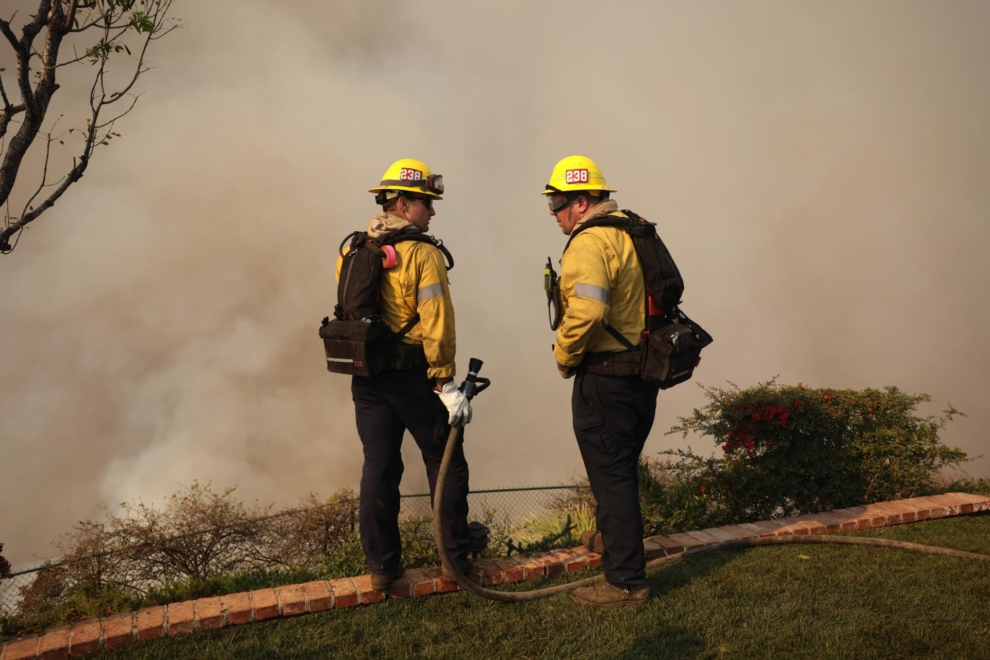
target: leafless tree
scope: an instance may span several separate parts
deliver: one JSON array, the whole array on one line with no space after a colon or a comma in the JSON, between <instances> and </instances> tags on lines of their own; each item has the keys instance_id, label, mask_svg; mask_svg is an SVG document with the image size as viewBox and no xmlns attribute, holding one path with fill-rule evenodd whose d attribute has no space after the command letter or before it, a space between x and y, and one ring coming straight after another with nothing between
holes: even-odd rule
<instances>
[{"instance_id":1,"label":"leafless tree","mask_svg":"<svg viewBox=\"0 0 990 660\"><path fill-rule=\"evenodd\" d=\"M20 37L12 26L18 15L0 18L0 46L5 41L15 52L16 72L0 69L0 202L4 224L0 230L0 253L9 253L16 245L24 228L56 203L68 189L82 177L97 149L119 135L115 130L116 123L133 109L139 96L134 93L135 84L149 68L146 58L150 44L180 26L169 14L173 0L37 0L37 11L19 24ZM46 118L53 97L71 69L74 75L90 75L89 100L84 126L59 126L60 118ZM11 200L26 153L36 142L45 149L39 184L27 188L22 184L24 203L18 214L11 215ZM50 171L54 146L65 146L75 148L70 169L65 157L66 172L59 175ZM21 103L12 104L4 80L14 79ZM7 133L11 124L20 126L8 140Z\"/></svg>"}]
</instances>

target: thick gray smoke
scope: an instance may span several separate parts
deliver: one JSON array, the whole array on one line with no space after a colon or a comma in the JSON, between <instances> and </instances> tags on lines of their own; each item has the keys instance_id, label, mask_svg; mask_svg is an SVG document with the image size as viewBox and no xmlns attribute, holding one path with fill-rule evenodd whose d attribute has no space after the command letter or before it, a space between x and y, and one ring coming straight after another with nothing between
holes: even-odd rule
<instances>
[{"instance_id":1,"label":"thick gray smoke","mask_svg":"<svg viewBox=\"0 0 990 660\"><path fill-rule=\"evenodd\" d=\"M542 263L565 243L539 194L556 159L578 152L598 160L620 204L657 222L687 281L684 308L716 336L696 376L701 383L750 385L770 378L838 388L895 386L934 395L933 413L948 401L971 415L950 425L944 440L977 455L985 449L990 272L985 252L990 242L990 48L984 34L990 15L987 3L874 2L705 4L556 2L440 3L215 0L175 5L188 28L162 41L138 108L80 183L27 233L18 251L0 261L2 283L0 540L17 567L53 553L48 542L75 522L126 499L153 501L194 480L238 488L241 497L288 504L309 492L357 485L362 460L346 378L327 375L316 330L334 298L333 261L338 242L376 211L368 189L397 157L419 157L445 176L448 190L432 226L458 260L450 278L457 313L461 375L469 355L482 358L494 387L477 401L466 447L474 488L555 484L584 471L570 427L568 383L556 376L541 284ZM664 431L704 401L699 388L688 385L663 393L648 455L684 443ZM407 442L405 492L422 492L426 481L414 443ZM967 468L976 476L990 473L984 459ZM695 449L710 451L707 439L692 439Z\"/></svg>"}]
</instances>

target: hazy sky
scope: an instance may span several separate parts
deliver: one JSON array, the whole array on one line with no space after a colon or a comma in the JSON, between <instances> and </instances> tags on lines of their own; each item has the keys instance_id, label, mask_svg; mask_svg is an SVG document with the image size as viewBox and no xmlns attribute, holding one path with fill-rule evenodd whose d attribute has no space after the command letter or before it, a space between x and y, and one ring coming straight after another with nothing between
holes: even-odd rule
<instances>
[{"instance_id":1,"label":"hazy sky","mask_svg":"<svg viewBox=\"0 0 990 660\"><path fill-rule=\"evenodd\" d=\"M599 162L620 205L656 221L687 282L683 308L714 334L695 381L746 386L772 378L819 387L897 387L934 396L926 414L951 403L970 415L951 424L943 439L976 455L986 447L990 314L990 121L990 4L983 2L674 3L660 2L349 2L213 0L174 5L187 28L158 43L137 110L118 127L123 136L98 156L82 181L32 227L14 254L0 258L2 361L0 540L18 569L54 553L48 543L76 521L129 498L153 501L195 480L237 488L242 499L290 504L304 495L358 484L361 460L347 378L327 374L317 327L333 307L335 249L345 234L363 227L376 209L368 190L395 158L418 157L444 176L448 190L431 227L458 260L450 276L457 317L460 376L470 355L482 358L494 386L476 401L466 445L473 488L545 485L584 473L570 424L570 387L554 369L541 273L548 254L556 260L565 242L539 195L557 159L579 152ZM662 393L647 455L686 443L707 454L711 440L663 435L704 398L689 384ZM404 492L423 492L426 478L413 442L407 442ZM70 101L86 81L65 79L49 117L74 111ZM990 475L985 458L966 467L973 475Z\"/></svg>"}]
</instances>

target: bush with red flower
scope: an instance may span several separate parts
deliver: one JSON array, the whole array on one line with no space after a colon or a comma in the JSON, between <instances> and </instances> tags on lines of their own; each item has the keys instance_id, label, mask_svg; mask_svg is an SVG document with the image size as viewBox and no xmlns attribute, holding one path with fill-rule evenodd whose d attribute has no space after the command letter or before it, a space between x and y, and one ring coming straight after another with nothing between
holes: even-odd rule
<instances>
[{"instance_id":1,"label":"bush with red flower","mask_svg":"<svg viewBox=\"0 0 990 660\"><path fill-rule=\"evenodd\" d=\"M691 526L695 528L823 511L877 501L904 498L931 491L943 468L970 460L962 450L941 444L938 432L960 412L950 405L940 416L918 416L917 405L932 400L928 394L908 394L890 386L884 390L816 389L801 385L789 386L770 381L747 389L706 387L707 405L683 419L669 433L693 433L714 439L717 454L706 458L689 449L668 451L661 461L647 461L641 471L645 517L650 530L659 533Z\"/></svg>"}]
</instances>

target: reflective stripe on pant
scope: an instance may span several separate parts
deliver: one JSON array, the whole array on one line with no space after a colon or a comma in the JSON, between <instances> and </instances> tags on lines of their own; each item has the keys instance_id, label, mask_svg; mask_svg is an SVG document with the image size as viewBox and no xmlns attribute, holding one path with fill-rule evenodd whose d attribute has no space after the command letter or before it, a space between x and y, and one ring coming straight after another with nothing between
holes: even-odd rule
<instances>
[{"instance_id":1,"label":"reflective stripe on pant","mask_svg":"<svg viewBox=\"0 0 990 660\"><path fill-rule=\"evenodd\" d=\"M654 422L658 388L637 377L610 377L579 371L575 378L572 396L572 409L574 429L592 490L597 502L596 520L604 545L602 564L608 582L621 588L637 589L647 585L643 544L643 528L639 500L638 467L640 454Z\"/></svg>"},{"instance_id":2,"label":"reflective stripe on pant","mask_svg":"<svg viewBox=\"0 0 990 660\"><path fill-rule=\"evenodd\" d=\"M364 460L360 489L359 523L363 548L372 573L393 572L400 562L401 546L398 524L400 508L399 484L404 468L400 451L404 433L407 428L419 447L426 467L431 496L431 501L450 428L446 409L433 391L435 382L427 378L424 371L390 371L371 377L352 376L352 391L358 432L363 446ZM456 561L467 556L469 537L467 523L468 466L461 446L452 457L447 478L443 510L445 542L452 559Z\"/></svg>"}]
</instances>

